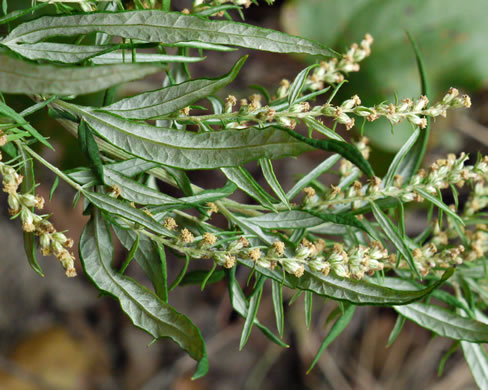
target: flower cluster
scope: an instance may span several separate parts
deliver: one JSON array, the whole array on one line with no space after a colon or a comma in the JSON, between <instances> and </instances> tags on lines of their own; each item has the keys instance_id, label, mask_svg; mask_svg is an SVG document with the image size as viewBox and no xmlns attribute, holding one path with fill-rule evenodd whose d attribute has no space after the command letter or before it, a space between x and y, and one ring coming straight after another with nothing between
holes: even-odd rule
<instances>
[{"instance_id":1,"label":"flower cluster","mask_svg":"<svg viewBox=\"0 0 488 390\"><path fill-rule=\"evenodd\" d=\"M341 59L333 58L328 61L322 61L307 79L308 88L313 91L323 89L326 84L334 84L344 82L344 74L352 72L357 72L361 69L359 63L369 56L371 53L371 46L374 41L373 37L369 34L366 34L364 38L359 44L353 43L345 54L343 54Z\"/></svg>"},{"instance_id":2,"label":"flower cluster","mask_svg":"<svg viewBox=\"0 0 488 390\"><path fill-rule=\"evenodd\" d=\"M428 170L421 169L406 183L402 183L402 178L396 174L392 183L386 186L377 176L364 184L356 180L345 190L332 185L329 191L321 198L317 195L311 200L307 191L305 197L304 206L321 210L334 208L341 204L351 204L353 209L357 209L365 202L387 197L400 198L403 202L424 201L419 192L423 191L436 196L438 189L445 189L452 185L461 187L468 181L477 183L469 205L472 214L487 204L482 195L488 192L483 184L488 177L488 156L483 157L472 166L466 166L465 163L469 156L463 153L458 157L450 153L446 159L440 159L433 163Z\"/></svg>"},{"instance_id":3,"label":"flower cluster","mask_svg":"<svg viewBox=\"0 0 488 390\"><path fill-rule=\"evenodd\" d=\"M23 176L17 173L14 168L2 162L2 156L0 153L0 173L3 178L3 191L8 194L8 199L9 213L15 217L20 216L22 227L25 232L32 232L39 236L39 241L42 254L46 256L52 253L56 256L66 270L66 276L71 277L76 276L76 271L74 265L74 255L68 251L73 245L73 240L66 237L62 232L57 232L47 217L38 215L32 211L33 208L40 209L44 208L44 198L28 193L19 193L19 187L23 180Z\"/></svg>"},{"instance_id":4,"label":"flower cluster","mask_svg":"<svg viewBox=\"0 0 488 390\"><path fill-rule=\"evenodd\" d=\"M331 104L324 105L321 112L326 116L334 118L337 122L345 125L348 130L354 126L355 122L350 114L365 118L369 121L373 121L381 117L388 119L392 125L399 123L406 119L414 125L424 129L427 125L427 121L425 117L430 117L434 118L440 116L445 117L448 109L464 107L468 108L472 105L469 96L465 95L460 95L458 89L451 88L441 101L433 105L429 106L429 101L427 97L423 96L416 100L406 99L397 104L390 104L382 103L373 107L368 107L362 106L360 98L356 95L345 101L339 106L335 106Z\"/></svg>"},{"instance_id":5,"label":"flower cluster","mask_svg":"<svg viewBox=\"0 0 488 390\"><path fill-rule=\"evenodd\" d=\"M332 271L335 275L346 278L361 279L367 274L371 275L376 271L382 270L388 264L394 261L394 255L390 255L384 247L378 242L372 242L369 247L361 246L345 249L342 245L337 243L332 246L328 247L323 239L318 239L314 242L304 239L295 250L287 249L284 243L278 240L268 247L250 247L249 241L243 236L225 244L220 244L214 234L207 232L200 237L195 237L188 229L184 228L180 232L179 236L171 241L161 238L165 244L191 256L195 258L205 258L212 259L216 264L226 268L233 268L239 260L250 260L259 267L273 270L279 265L286 272L299 278L303 275L307 267L313 272L318 272L326 276ZM174 219L170 217L165 220L165 226L176 226Z\"/></svg>"}]
</instances>

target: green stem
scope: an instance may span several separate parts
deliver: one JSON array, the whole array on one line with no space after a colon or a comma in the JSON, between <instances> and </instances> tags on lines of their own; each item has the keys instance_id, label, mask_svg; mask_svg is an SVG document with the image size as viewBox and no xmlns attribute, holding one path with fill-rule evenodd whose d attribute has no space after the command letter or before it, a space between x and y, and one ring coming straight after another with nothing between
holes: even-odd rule
<instances>
[{"instance_id":1,"label":"green stem","mask_svg":"<svg viewBox=\"0 0 488 390\"><path fill-rule=\"evenodd\" d=\"M59 169L47 161L42 157L31 149L31 148L24 144L23 143L22 148L30 154L34 158L49 169L58 176L62 178L62 179L73 187L79 192L84 193L84 188L70 178L63 172Z\"/></svg>"}]
</instances>

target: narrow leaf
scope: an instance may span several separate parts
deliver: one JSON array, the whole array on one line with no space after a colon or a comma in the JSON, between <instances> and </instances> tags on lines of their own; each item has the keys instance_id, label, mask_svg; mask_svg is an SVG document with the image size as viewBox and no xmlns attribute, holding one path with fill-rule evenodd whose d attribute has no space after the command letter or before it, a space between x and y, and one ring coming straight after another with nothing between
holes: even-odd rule
<instances>
[{"instance_id":1,"label":"narrow leaf","mask_svg":"<svg viewBox=\"0 0 488 390\"><path fill-rule=\"evenodd\" d=\"M249 195L257 201L263 206L270 209L274 209L273 203L273 198L260 186L249 172L245 168L241 167L230 167L228 168L221 168L221 170L227 178L232 182L240 189Z\"/></svg>"},{"instance_id":2,"label":"narrow leaf","mask_svg":"<svg viewBox=\"0 0 488 390\"><path fill-rule=\"evenodd\" d=\"M80 252L83 266L86 274L99 289L118 299L122 309L130 318L135 325L150 334L156 339L169 337L188 353L191 357L198 362L197 372L204 375L208 368L208 360L205 349L205 345L199 330L186 316L177 312L151 292L130 278L116 273L110 266L113 256L113 247L110 232L105 223L96 211L91 220L85 228L82 234L80 244Z\"/></svg>"},{"instance_id":3,"label":"narrow leaf","mask_svg":"<svg viewBox=\"0 0 488 390\"><path fill-rule=\"evenodd\" d=\"M272 280L272 298L274 311L276 320L276 324L279 335L283 338L284 328L284 318L283 297L282 286L277 280Z\"/></svg>"},{"instance_id":4,"label":"narrow leaf","mask_svg":"<svg viewBox=\"0 0 488 390\"><path fill-rule=\"evenodd\" d=\"M351 162L359 168L364 173L369 177L373 177L374 173L368 161L364 158L359 150L353 145L346 142L332 139L324 140L310 139L288 128L281 128L295 138L315 148L322 149L322 150L335 152Z\"/></svg>"},{"instance_id":5,"label":"narrow leaf","mask_svg":"<svg viewBox=\"0 0 488 390\"><path fill-rule=\"evenodd\" d=\"M3 102L0 102L0 113L1 113L14 120L25 130L33 137L40 142L52 150L55 150L50 144L45 137L40 134L37 130L28 123L27 123L23 117ZM0 91L2 87L1 78L1 73L0 76ZM1 67L1 56L0 54L0 69Z\"/></svg>"},{"instance_id":6,"label":"narrow leaf","mask_svg":"<svg viewBox=\"0 0 488 390\"><path fill-rule=\"evenodd\" d=\"M311 322L312 318L313 296L313 293L309 291L305 291L305 303L304 307L305 313L305 319L306 329L310 329Z\"/></svg>"},{"instance_id":7,"label":"narrow leaf","mask_svg":"<svg viewBox=\"0 0 488 390\"><path fill-rule=\"evenodd\" d=\"M275 193L282 203L289 209L291 208L285 193L275 175L271 161L268 159L260 159L259 162L265 179L271 188Z\"/></svg>"},{"instance_id":8,"label":"narrow leaf","mask_svg":"<svg viewBox=\"0 0 488 390\"><path fill-rule=\"evenodd\" d=\"M103 90L117 84L142 78L150 74L158 72L162 69L158 66L135 64L104 65L89 67L65 67L50 65L39 65L24 61L0 54L0 91L5 93L20 94L54 94L63 96L87 94Z\"/></svg>"},{"instance_id":9,"label":"narrow leaf","mask_svg":"<svg viewBox=\"0 0 488 390\"><path fill-rule=\"evenodd\" d=\"M304 69L300 72L298 74L290 86L288 92L288 103L290 107L294 104L297 98L302 91L305 85L309 72L314 68L320 65L314 64Z\"/></svg>"},{"instance_id":10,"label":"narrow leaf","mask_svg":"<svg viewBox=\"0 0 488 390\"><path fill-rule=\"evenodd\" d=\"M421 189L415 189L415 191L425 199L432 203L451 217L458 223L462 226L464 226L464 222L462 218L460 217L454 212L445 204L440 200L436 197L425 191Z\"/></svg>"},{"instance_id":11,"label":"narrow leaf","mask_svg":"<svg viewBox=\"0 0 488 390\"><path fill-rule=\"evenodd\" d=\"M148 277L151 282L158 297L164 300L165 294L165 285L164 274L162 268L162 264L160 260L159 253L155 244L146 236L140 233L138 248L134 255L135 260ZM137 235L136 231L123 229L113 225L113 229L118 239L125 248L129 250L132 244L136 239Z\"/></svg>"},{"instance_id":12,"label":"narrow leaf","mask_svg":"<svg viewBox=\"0 0 488 390\"><path fill-rule=\"evenodd\" d=\"M321 175L326 172L336 164L340 159L340 155L333 155L325 160L316 167L297 182L290 191L288 191L286 195L289 200L293 199L294 197L298 195L300 191L304 188L312 181L316 179Z\"/></svg>"},{"instance_id":13,"label":"narrow leaf","mask_svg":"<svg viewBox=\"0 0 488 390\"><path fill-rule=\"evenodd\" d=\"M112 115L103 113L96 113L84 107L69 105L80 114L95 131L99 136L120 149L137 157L173 167L185 169L209 169L239 165L261 158L279 158L292 155L297 155L309 149L305 144L297 142L278 129L270 127L264 129L232 130L208 133L198 133L157 127L142 123L134 123Z\"/></svg>"},{"instance_id":14,"label":"narrow leaf","mask_svg":"<svg viewBox=\"0 0 488 390\"><path fill-rule=\"evenodd\" d=\"M393 183L394 177L398 172L400 168L400 165L416 142L420 135L420 129L416 127L416 129L399 151L397 152L388 169L387 173L383 179L384 187L389 187Z\"/></svg>"},{"instance_id":15,"label":"narrow leaf","mask_svg":"<svg viewBox=\"0 0 488 390\"><path fill-rule=\"evenodd\" d=\"M417 303L404 306L395 306L395 310L407 318L421 326L441 336L450 338L456 340L462 340L477 343L484 343L488 342L488 325L473 319L465 318L446 310L436 306Z\"/></svg>"},{"instance_id":16,"label":"narrow leaf","mask_svg":"<svg viewBox=\"0 0 488 390\"><path fill-rule=\"evenodd\" d=\"M412 253L402 238L397 229L391 222L387 216L383 212L374 202L370 202L372 208L373 214L376 220L382 229L395 247L405 259L409 265L411 269L416 275L418 278L422 278L415 264Z\"/></svg>"},{"instance_id":17,"label":"narrow leaf","mask_svg":"<svg viewBox=\"0 0 488 390\"><path fill-rule=\"evenodd\" d=\"M197 79L188 81L156 90L147 92L121 100L106 107L99 109L125 118L138 119L151 119L163 116L177 111L192 104L197 101L214 93L219 89L232 82L245 62L248 56L241 58L227 75L223 77L214 79Z\"/></svg>"},{"instance_id":18,"label":"narrow leaf","mask_svg":"<svg viewBox=\"0 0 488 390\"><path fill-rule=\"evenodd\" d=\"M394 342L397 338L401 332L405 323L406 319L403 315L398 315L394 326L390 334L387 342L386 347L390 347Z\"/></svg>"},{"instance_id":19,"label":"narrow leaf","mask_svg":"<svg viewBox=\"0 0 488 390\"><path fill-rule=\"evenodd\" d=\"M132 246L131 246L128 254L121 267L119 271L121 273L119 274L124 274L127 268L134 257L137 250L138 250L140 239L140 234L136 234L136 238L133 242Z\"/></svg>"},{"instance_id":20,"label":"narrow leaf","mask_svg":"<svg viewBox=\"0 0 488 390\"><path fill-rule=\"evenodd\" d=\"M285 286L296 290L311 291L318 295L331 298L335 300L348 302L357 305L405 305L418 300L431 293L453 275L454 270L450 269L444 273L443 277L438 281L427 287L422 290L413 290L394 289L390 287L380 285L364 280L354 280L338 277L332 274L325 276L320 273L310 271L306 268L304 275L298 278L287 273L283 274L281 270L272 270L259 267L253 261L249 260L239 259L239 263L264 275L283 284Z\"/></svg>"},{"instance_id":21,"label":"narrow leaf","mask_svg":"<svg viewBox=\"0 0 488 390\"><path fill-rule=\"evenodd\" d=\"M241 336L239 350L243 349L249 338L251 331L256 319L259 306L262 294L264 283L267 279L261 275L258 280L257 284L249 300L249 305L247 314L243 329Z\"/></svg>"},{"instance_id":22,"label":"narrow leaf","mask_svg":"<svg viewBox=\"0 0 488 390\"><path fill-rule=\"evenodd\" d=\"M228 280L229 294L232 306L235 311L244 318L248 318L248 304L246 298L235 277L235 272L236 268L235 267L228 271ZM254 319L254 324L260 329L263 334L276 344L282 347L288 348L289 346L281 341L278 337L273 334L268 328L261 324L257 318Z\"/></svg>"},{"instance_id":23,"label":"narrow leaf","mask_svg":"<svg viewBox=\"0 0 488 390\"><path fill-rule=\"evenodd\" d=\"M160 224L141 210L133 207L123 202L113 198L107 195L88 191L84 191L83 193L86 198L98 208L102 209L108 213L139 224L155 232L169 236L173 236L173 234L167 230Z\"/></svg>"},{"instance_id":24,"label":"narrow leaf","mask_svg":"<svg viewBox=\"0 0 488 390\"><path fill-rule=\"evenodd\" d=\"M45 16L18 26L1 42L5 45L10 45L18 43L33 43L55 36L68 36L102 32L112 35L149 42L163 42L167 44L189 41L211 42L217 44L240 46L253 49L282 53L300 53L314 55L329 56L330 52L328 48L320 43L272 30L261 28L246 24L227 21L206 20L200 17L173 12L164 12L157 10L142 10L123 12L105 12L55 17Z\"/></svg>"},{"instance_id":25,"label":"narrow leaf","mask_svg":"<svg viewBox=\"0 0 488 390\"><path fill-rule=\"evenodd\" d=\"M308 228L317 226L327 222L343 225L347 225L363 229L362 223L354 217L349 215L319 213L311 211L292 210L276 213L269 213L246 219L250 222L265 229L285 229L289 228L293 229L300 228Z\"/></svg>"},{"instance_id":26,"label":"narrow leaf","mask_svg":"<svg viewBox=\"0 0 488 390\"><path fill-rule=\"evenodd\" d=\"M318 361L322 354L325 350L342 332L353 318L355 307L354 305L349 305L342 316L338 318L323 341L312 363L307 371L307 375L311 371Z\"/></svg>"},{"instance_id":27,"label":"narrow leaf","mask_svg":"<svg viewBox=\"0 0 488 390\"><path fill-rule=\"evenodd\" d=\"M147 63L192 63L204 60L202 57L195 57L137 52L135 59L137 61L132 61L132 56L116 49L122 45L103 45L95 46L66 44L47 42L41 42L33 44L9 45L8 48L17 53L30 60L39 60L70 64L76 64L88 60L95 64Z\"/></svg>"},{"instance_id":28,"label":"narrow leaf","mask_svg":"<svg viewBox=\"0 0 488 390\"><path fill-rule=\"evenodd\" d=\"M103 165L98 147L91 130L85 122L86 121L81 121L78 127L78 141L80 145L82 151L91 163L93 171L95 175L98 179L100 184L104 184L104 172Z\"/></svg>"},{"instance_id":29,"label":"narrow leaf","mask_svg":"<svg viewBox=\"0 0 488 390\"><path fill-rule=\"evenodd\" d=\"M461 345L464 355L464 357L469 367L474 379L476 383L480 389L488 389L488 355L483 345L462 341Z\"/></svg>"},{"instance_id":30,"label":"narrow leaf","mask_svg":"<svg viewBox=\"0 0 488 390\"><path fill-rule=\"evenodd\" d=\"M431 119L427 116L427 127L424 129L415 143L403 160L398 169L398 173L402 176L404 181L407 182L415 172L417 172L421 164L427 147L427 143L429 138L431 125ZM407 34L415 54L417 62L417 66L421 81L421 93L429 98L431 97L429 87L427 80L426 72L421 53L413 36L407 32Z\"/></svg>"}]
</instances>

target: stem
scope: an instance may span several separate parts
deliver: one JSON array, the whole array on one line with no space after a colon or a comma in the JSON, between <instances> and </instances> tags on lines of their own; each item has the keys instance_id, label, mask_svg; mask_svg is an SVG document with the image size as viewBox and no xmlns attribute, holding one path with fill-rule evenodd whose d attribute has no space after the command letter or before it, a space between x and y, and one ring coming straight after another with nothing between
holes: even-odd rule
<instances>
[{"instance_id":1,"label":"stem","mask_svg":"<svg viewBox=\"0 0 488 390\"><path fill-rule=\"evenodd\" d=\"M63 172L59 169L47 161L25 144L22 144L22 148L25 150L34 158L49 169L58 176L62 178L62 179L73 187L79 192L84 193L84 188L70 178Z\"/></svg>"}]
</instances>

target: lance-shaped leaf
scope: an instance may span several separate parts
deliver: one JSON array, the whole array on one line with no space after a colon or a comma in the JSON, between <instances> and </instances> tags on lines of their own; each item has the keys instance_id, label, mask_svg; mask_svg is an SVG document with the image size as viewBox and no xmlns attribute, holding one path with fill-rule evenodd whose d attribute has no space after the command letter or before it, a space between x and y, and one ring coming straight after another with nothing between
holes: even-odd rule
<instances>
[{"instance_id":1,"label":"lance-shaped leaf","mask_svg":"<svg viewBox=\"0 0 488 390\"><path fill-rule=\"evenodd\" d=\"M397 229L390 220L383 212L376 203L371 201L370 204L375 218L378 223L387 236L391 241L395 247L405 259L413 272L420 278L422 278L416 266L412 253Z\"/></svg>"},{"instance_id":2,"label":"lance-shaped leaf","mask_svg":"<svg viewBox=\"0 0 488 390\"><path fill-rule=\"evenodd\" d=\"M374 172L368 161L364 158L359 150L353 145L346 142L333 139L320 139L320 140L308 138L288 128L281 128L292 136L297 139L313 147L327 151L335 152L351 162L359 168L364 173L369 177L375 176Z\"/></svg>"},{"instance_id":3,"label":"lance-shaped leaf","mask_svg":"<svg viewBox=\"0 0 488 390\"><path fill-rule=\"evenodd\" d=\"M363 280L355 280L338 277L332 274L325 276L320 273L310 271L306 268L304 275L298 278L287 273L283 274L281 270L271 270L257 266L252 260L238 259L240 263L272 279L282 282L284 286L295 289L310 291L322 296L329 297L335 300L345 301L357 305L406 305L422 298L429 294L447 280L452 275L453 270L446 271L441 279L432 285L421 290L412 291L395 289L373 283Z\"/></svg>"},{"instance_id":4,"label":"lance-shaped leaf","mask_svg":"<svg viewBox=\"0 0 488 390\"><path fill-rule=\"evenodd\" d=\"M457 340L462 340L477 343L484 343L488 342L488 325L473 319L462 317L455 313L436 306L417 303L404 306L395 307L396 311L417 324L441 336L448 337Z\"/></svg>"},{"instance_id":5,"label":"lance-shaped leaf","mask_svg":"<svg viewBox=\"0 0 488 390\"><path fill-rule=\"evenodd\" d=\"M93 46L85 45L78 45L44 42L32 44L11 45L7 46L13 51L31 60L40 60L71 64L75 64L89 59L96 64L113 64L137 62L137 63L148 62L196 62L201 61L205 58L151 53L137 53L133 58L130 50L123 52L117 49L120 45Z\"/></svg>"},{"instance_id":6,"label":"lance-shaped leaf","mask_svg":"<svg viewBox=\"0 0 488 390\"><path fill-rule=\"evenodd\" d=\"M252 223L262 228L271 229L289 229L308 228L320 225L326 222L332 222L337 224L346 225L363 228L359 220L352 216L348 215L317 213L298 210L292 210L276 213L269 213L259 216L246 219Z\"/></svg>"},{"instance_id":7,"label":"lance-shaped leaf","mask_svg":"<svg viewBox=\"0 0 488 390\"><path fill-rule=\"evenodd\" d=\"M146 236L142 234L139 234L139 244L135 253L134 258L150 279L154 287L157 296L163 299L164 288L165 282L163 276L163 272L158 250L156 244ZM137 233L132 230L128 230L113 226L114 231L118 239L127 250L130 250L137 237Z\"/></svg>"},{"instance_id":8,"label":"lance-shaped leaf","mask_svg":"<svg viewBox=\"0 0 488 390\"><path fill-rule=\"evenodd\" d=\"M160 71L162 69L157 66L134 64L105 65L89 67L66 67L50 65L38 65L10 57L6 55L0 55L0 92L18 94L54 94L63 96L70 95L78 95L96 92L110 87L120 83L135 80Z\"/></svg>"},{"instance_id":9,"label":"lance-shaped leaf","mask_svg":"<svg viewBox=\"0 0 488 390\"><path fill-rule=\"evenodd\" d=\"M164 234L168 236L173 236L173 234L166 229L154 219L139 209L131 207L128 204L104 194L88 191L84 191L83 194L87 199L97 207L108 213L131 221L139 224L157 233Z\"/></svg>"},{"instance_id":10,"label":"lance-shaped leaf","mask_svg":"<svg viewBox=\"0 0 488 390\"><path fill-rule=\"evenodd\" d=\"M249 317L248 316L249 305L243 292L235 276L235 272L236 268L230 269L228 273L228 283L229 295L232 307L238 314L245 318ZM289 346L283 342L269 330L266 326L262 325L256 317L254 317L253 323L262 331L265 336L278 345L285 347Z\"/></svg>"},{"instance_id":11,"label":"lance-shaped leaf","mask_svg":"<svg viewBox=\"0 0 488 390\"><path fill-rule=\"evenodd\" d=\"M113 115L104 113L98 113L84 107L70 105L71 109L80 114L95 131L99 136L118 148L137 157L173 167L185 169L209 169L240 165L263 157L275 159L287 156L294 156L310 149L307 145L298 142L288 135L278 129L270 127L264 129L230 130L208 133L200 133L157 127L142 123L134 123Z\"/></svg>"},{"instance_id":12,"label":"lance-shaped leaf","mask_svg":"<svg viewBox=\"0 0 488 390\"><path fill-rule=\"evenodd\" d=\"M197 101L214 93L219 89L230 83L237 75L244 63L247 57L243 57L237 62L229 73L223 77L215 79L197 79L188 81L175 85L144 93L121 100L115 103L100 109L120 116L125 118L138 119L151 119L175 112Z\"/></svg>"},{"instance_id":13,"label":"lance-shaped leaf","mask_svg":"<svg viewBox=\"0 0 488 390\"><path fill-rule=\"evenodd\" d=\"M199 17L155 10L142 10L125 12L104 12L89 14L52 17L46 16L17 26L1 43L5 45L11 45L17 43L34 43L55 36L70 36L101 32L112 35L149 42L163 42L167 44L189 41L211 42L217 44L246 47L252 49L283 53L300 53L314 55L329 56L330 52L328 48L320 43L268 29L261 28L246 24L227 21L210 21Z\"/></svg>"},{"instance_id":14,"label":"lance-shaped leaf","mask_svg":"<svg viewBox=\"0 0 488 390\"><path fill-rule=\"evenodd\" d=\"M83 231L80 242L80 253L85 272L97 287L119 300L122 309L130 318L135 325L150 334L156 339L169 337L174 341L199 363L195 377L205 375L208 369L208 359L206 355L205 345L199 330L188 318L165 303L153 293L130 278L116 273L111 267L111 262L113 258L113 245L110 232L106 224L96 211L92 218Z\"/></svg>"},{"instance_id":15,"label":"lance-shaped leaf","mask_svg":"<svg viewBox=\"0 0 488 390\"><path fill-rule=\"evenodd\" d=\"M222 168L221 170L225 176L242 190L259 202L263 206L270 209L274 209L273 202L276 200L272 198L253 177L245 168L241 167L230 167L228 168Z\"/></svg>"},{"instance_id":16,"label":"lance-shaped leaf","mask_svg":"<svg viewBox=\"0 0 488 390\"><path fill-rule=\"evenodd\" d=\"M316 167L302 178L294 185L292 189L288 191L286 195L289 200L293 199L296 195L312 181L318 178L322 174L327 171L337 163L340 159L340 155L333 155L325 160Z\"/></svg>"},{"instance_id":17,"label":"lance-shaped leaf","mask_svg":"<svg viewBox=\"0 0 488 390\"><path fill-rule=\"evenodd\" d=\"M488 355L486 351L484 346L473 343L462 341L461 345L464 355L466 361L476 382L480 389L488 388ZM482 323L487 324L486 317L481 314L480 312L476 311L475 314L475 318Z\"/></svg>"}]
</instances>

